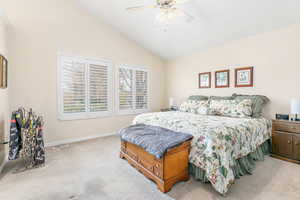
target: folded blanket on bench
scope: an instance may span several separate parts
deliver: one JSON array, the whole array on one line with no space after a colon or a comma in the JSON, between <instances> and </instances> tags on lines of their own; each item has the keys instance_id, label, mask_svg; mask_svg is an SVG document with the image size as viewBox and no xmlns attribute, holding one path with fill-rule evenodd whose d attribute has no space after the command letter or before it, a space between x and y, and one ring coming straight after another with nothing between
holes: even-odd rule
<instances>
[{"instance_id":1,"label":"folded blanket on bench","mask_svg":"<svg viewBox=\"0 0 300 200\"><path fill-rule=\"evenodd\" d=\"M122 140L139 146L149 153L153 155L158 159L162 158L167 150L179 145L188 140L192 139L194 137L190 134L178 132L175 132L171 130L156 126L147 125L143 124L136 124L120 130L119 134Z\"/></svg>"}]
</instances>

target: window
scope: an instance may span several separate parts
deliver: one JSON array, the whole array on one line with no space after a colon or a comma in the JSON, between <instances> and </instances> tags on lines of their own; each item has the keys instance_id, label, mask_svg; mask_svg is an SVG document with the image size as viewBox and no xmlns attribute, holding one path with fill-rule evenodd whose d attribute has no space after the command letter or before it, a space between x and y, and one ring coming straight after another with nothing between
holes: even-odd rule
<instances>
[{"instance_id":1,"label":"window","mask_svg":"<svg viewBox=\"0 0 300 200\"><path fill-rule=\"evenodd\" d=\"M61 56L59 60L58 71L58 89L59 93L58 96L59 118L63 120L82 119L108 115L112 112L112 67L110 63L88 59L72 57Z\"/></svg>"},{"instance_id":2,"label":"window","mask_svg":"<svg viewBox=\"0 0 300 200\"><path fill-rule=\"evenodd\" d=\"M126 114L146 112L149 108L148 103L149 92L148 88L149 84L149 75L148 71L144 69L134 68L124 66L118 67L117 76L118 74L117 83L117 106L119 114Z\"/></svg>"}]
</instances>

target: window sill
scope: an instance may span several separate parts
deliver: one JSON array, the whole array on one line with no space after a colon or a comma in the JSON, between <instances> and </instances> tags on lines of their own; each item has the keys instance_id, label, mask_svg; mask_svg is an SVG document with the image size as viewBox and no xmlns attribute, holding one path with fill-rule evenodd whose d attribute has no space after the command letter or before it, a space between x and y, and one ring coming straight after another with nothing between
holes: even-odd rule
<instances>
[{"instance_id":1,"label":"window sill","mask_svg":"<svg viewBox=\"0 0 300 200\"><path fill-rule=\"evenodd\" d=\"M106 117L122 116L129 115L136 115L150 112L150 110L148 109L144 110L139 110L131 111L133 110L127 111L119 111L115 113L111 112L99 113L91 114L93 113L85 114L60 114L58 115L58 119L61 121L66 121L83 120L94 119Z\"/></svg>"},{"instance_id":2,"label":"window sill","mask_svg":"<svg viewBox=\"0 0 300 200\"><path fill-rule=\"evenodd\" d=\"M79 120L96 119L96 118L109 117L113 116L113 113L111 112L105 112L101 113L91 113L85 114L87 113L81 114L59 114L58 119L62 121L66 121Z\"/></svg>"},{"instance_id":3,"label":"window sill","mask_svg":"<svg viewBox=\"0 0 300 200\"><path fill-rule=\"evenodd\" d=\"M150 112L150 110L149 109L146 109L142 110L136 110L132 111L132 110L123 111L119 111L118 110L117 115L136 115Z\"/></svg>"}]
</instances>

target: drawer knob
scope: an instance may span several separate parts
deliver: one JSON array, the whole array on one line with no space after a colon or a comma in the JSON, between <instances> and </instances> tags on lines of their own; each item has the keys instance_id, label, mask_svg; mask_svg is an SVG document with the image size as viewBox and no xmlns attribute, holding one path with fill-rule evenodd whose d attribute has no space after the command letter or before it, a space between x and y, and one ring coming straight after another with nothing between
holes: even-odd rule
<instances>
[{"instance_id":1,"label":"drawer knob","mask_svg":"<svg viewBox=\"0 0 300 200\"><path fill-rule=\"evenodd\" d=\"M292 141L288 140L288 144L291 144L291 142Z\"/></svg>"}]
</instances>

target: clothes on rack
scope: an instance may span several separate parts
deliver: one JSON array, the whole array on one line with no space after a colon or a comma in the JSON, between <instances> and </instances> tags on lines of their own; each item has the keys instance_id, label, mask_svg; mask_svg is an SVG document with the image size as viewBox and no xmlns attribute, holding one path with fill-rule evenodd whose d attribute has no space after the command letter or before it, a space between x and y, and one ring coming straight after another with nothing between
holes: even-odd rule
<instances>
[{"instance_id":1,"label":"clothes on rack","mask_svg":"<svg viewBox=\"0 0 300 200\"><path fill-rule=\"evenodd\" d=\"M19 158L23 158L25 162L25 168L32 168L36 167L45 163L45 154L43 136L43 124L44 124L42 116L37 116L31 109L27 112L23 107L12 113L10 132L9 155L9 160L14 160Z\"/></svg>"},{"instance_id":2,"label":"clothes on rack","mask_svg":"<svg viewBox=\"0 0 300 200\"><path fill-rule=\"evenodd\" d=\"M21 128L22 124L22 120L20 119L24 118L20 116L23 114L19 110L12 113L10 129L10 133L9 150L9 155L8 159L10 160L14 160L18 159L20 154L19 153L22 148Z\"/></svg>"}]
</instances>

